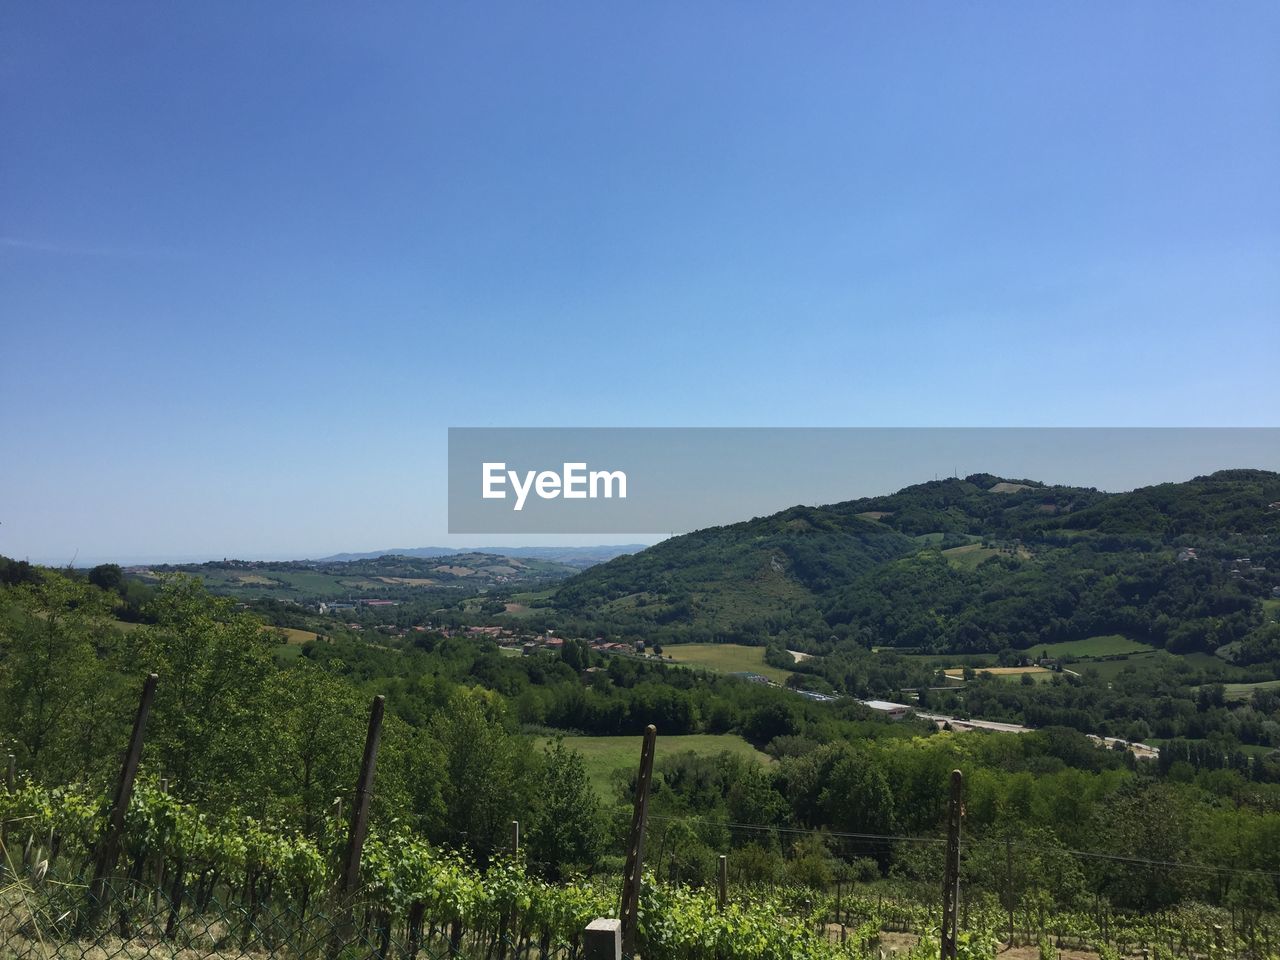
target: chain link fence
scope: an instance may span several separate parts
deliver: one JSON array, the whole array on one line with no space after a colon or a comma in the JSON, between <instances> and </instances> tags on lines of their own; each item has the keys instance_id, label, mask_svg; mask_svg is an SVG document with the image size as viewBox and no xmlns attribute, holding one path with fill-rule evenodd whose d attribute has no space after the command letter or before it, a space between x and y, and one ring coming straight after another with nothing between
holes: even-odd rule
<instances>
[{"instance_id":1,"label":"chain link fence","mask_svg":"<svg viewBox=\"0 0 1280 960\"><path fill-rule=\"evenodd\" d=\"M66 882L45 876L37 882L12 879L0 889L0 958L16 960L62 958L81 960L141 960L145 958L220 958L280 958L286 960L374 958L381 960L442 960L455 957L484 960L578 960L582 944L555 940L513 914L490 923L443 922L431 919L421 903L398 912L355 898L348 906L329 898L313 903L274 896L267 890L252 891L198 883L189 890L160 889L152 883L120 877L99 885L81 880Z\"/></svg>"}]
</instances>

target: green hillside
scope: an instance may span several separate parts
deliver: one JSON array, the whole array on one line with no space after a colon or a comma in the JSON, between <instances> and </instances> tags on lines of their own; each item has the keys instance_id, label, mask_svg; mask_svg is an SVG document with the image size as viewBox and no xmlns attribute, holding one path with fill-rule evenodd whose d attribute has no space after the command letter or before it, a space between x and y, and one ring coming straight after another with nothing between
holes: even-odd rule
<instances>
[{"instance_id":1,"label":"green hillside","mask_svg":"<svg viewBox=\"0 0 1280 960\"><path fill-rule=\"evenodd\" d=\"M795 507L775 515L671 538L636 554L619 557L575 577L556 593L557 609L593 621L670 629L682 639L762 639L793 623L820 629L819 605L830 593L885 561L917 549L915 542L881 523L826 508Z\"/></svg>"},{"instance_id":2,"label":"green hillside","mask_svg":"<svg viewBox=\"0 0 1280 960\"><path fill-rule=\"evenodd\" d=\"M1233 470L1119 494L979 474L910 486L895 494L819 507L795 507L775 515L689 534L590 569L559 587L553 602L562 617L587 629L638 633L662 642L735 642L824 653L848 647L901 647L924 653L989 653L1021 651L1115 635L1127 638L1134 650L1152 646L1180 653L1223 651L1222 662L1236 667L1280 661L1280 629L1264 615L1264 603L1280 580L1280 489L1280 474L1255 470Z\"/></svg>"}]
</instances>

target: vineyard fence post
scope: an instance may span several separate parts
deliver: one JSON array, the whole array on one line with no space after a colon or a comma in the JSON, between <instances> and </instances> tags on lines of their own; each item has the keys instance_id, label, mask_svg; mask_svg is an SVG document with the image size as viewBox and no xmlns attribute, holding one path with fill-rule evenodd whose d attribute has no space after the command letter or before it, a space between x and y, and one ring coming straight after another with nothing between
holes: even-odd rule
<instances>
[{"instance_id":1,"label":"vineyard fence post","mask_svg":"<svg viewBox=\"0 0 1280 960\"><path fill-rule=\"evenodd\" d=\"M634 954L638 911L639 894L643 876L643 864L644 842L656 739L656 726L650 724L645 729L636 789L632 823L628 839L626 864L624 872L620 915L621 919L621 949L629 955Z\"/></svg>"},{"instance_id":2,"label":"vineyard fence post","mask_svg":"<svg viewBox=\"0 0 1280 960\"><path fill-rule=\"evenodd\" d=\"M372 700L365 744L352 807L352 822L338 887L339 919L334 928L330 952L335 955L351 937L352 929L351 902L359 885L361 856L368 829L369 810L372 798L377 755L379 749L381 728L385 707L385 696L377 695Z\"/></svg>"},{"instance_id":3,"label":"vineyard fence post","mask_svg":"<svg viewBox=\"0 0 1280 960\"><path fill-rule=\"evenodd\" d=\"M720 855L718 859L718 875L717 906L718 912L722 913L725 911L727 903L727 855Z\"/></svg>"},{"instance_id":4,"label":"vineyard fence post","mask_svg":"<svg viewBox=\"0 0 1280 960\"><path fill-rule=\"evenodd\" d=\"M10 753L7 757L6 779L5 780L7 793L12 794L16 789L16 754ZM3 858L0 858L0 873L9 861L7 842L8 838L7 821L0 819L0 848L3 848Z\"/></svg>"},{"instance_id":5,"label":"vineyard fence post","mask_svg":"<svg viewBox=\"0 0 1280 960\"><path fill-rule=\"evenodd\" d=\"M1015 921L1014 915L1015 909L1015 900L1013 884L1012 855L1012 840L1007 838L1006 843L1006 889L1009 937L1008 944L1011 949L1014 945L1015 929L1014 931Z\"/></svg>"},{"instance_id":6,"label":"vineyard fence post","mask_svg":"<svg viewBox=\"0 0 1280 960\"><path fill-rule=\"evenodd\" d=\"M951 776L950 798L948 808L946 854L943 893L943 906L940 960L955 960L957 949L957 913L959 890L959 866L963 776L961 770L953 770Z\"/></svg>"},{"instance_id":7,"label":"vineyard fence post","mask_svg":"<svg viewBox=\"0 0 1280 960\"><path fill-rule=\"evenodd\" d=\"M104 901L109 876L116 866L125 819L142 754L146 726L154 699L158 675L152 672L145 680L128 745L125 754L108 818L107 828L98 849L90 891L90 916L94 916Z\"/></svg>"}]
</instances>

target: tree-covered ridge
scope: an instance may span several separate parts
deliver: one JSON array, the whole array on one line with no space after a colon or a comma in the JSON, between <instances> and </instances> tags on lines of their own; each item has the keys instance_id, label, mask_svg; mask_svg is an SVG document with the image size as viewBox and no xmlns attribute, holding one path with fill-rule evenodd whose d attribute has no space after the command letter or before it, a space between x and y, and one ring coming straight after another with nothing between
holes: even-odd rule
<instances>
[{"instance_id":1,"label":"tree-covered ridge","mask_svg":"<svg viewBox=\"0 0 1280 960\"><path fill-rule=\"evenodd\" d=\"M668 539L637 554L618 557L575 578L556 592L555 607L581 617L623 621L632 618L658 625L695 625L708 620L742 630L752 630L757 622L774 620L787 609L809 607L835 588L884 561L915 549L911 539L866 519L821 508L797 507L766 517Z\"/></svg>"},{"instance_id":2,"label":"tree-covered ridge","mask_svg":"<svg viewBox=\"0 0 1280 960\"><path fill-rule=\"evenodd\" d=\"M199 577L210 591L246 599L265 598L299 602L342 601L360 596L405 601L428 595L474 592L516 584L527 586L566 579L578 571L577 567L534 557L519 558L480 552L470 552L428 557L392 555L344 560L251 561L228 560L129 568L129 577L153 583L175 573Z\"/></svg>"},{"instance_id":3,"label":"tree-covered ridge","mask_svg":"<svg viewBox=\"0 0 1280 960\"><path fill-rule=\"evenodd\" d=\"M773 516L677 537L644 551L594 568L562 585L554 599L560 615L612 629L657 630L666 640L735 640L826 652L844 645L909 647L928 652L993 652L1114 633L1176 652L1229 650L1232 663L1280 662L1280 640L1262 607L1280 578L1280 475L1258 470L1232 470L1190 480L1116 494L980 475L918 484L892 495L812 508L793 508Z\"/></svg>"}]
</instances>

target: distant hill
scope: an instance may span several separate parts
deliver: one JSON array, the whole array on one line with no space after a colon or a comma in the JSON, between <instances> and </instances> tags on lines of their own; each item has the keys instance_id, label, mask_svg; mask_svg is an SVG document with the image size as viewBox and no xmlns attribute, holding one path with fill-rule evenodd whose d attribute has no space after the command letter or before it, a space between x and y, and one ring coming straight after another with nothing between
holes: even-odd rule
<instances>
[{"instance_id":1,"label":"distant hill","mask_svg":"<svg viewBox=\"0 0 1280 960\"><path fill-rule=\"evenodd\" d=\"M647 547L643 544L588 546L553 546L458 548L434 547L398 548L362 553L341 553L322 558L315 562L344 562L373 559L389 556L424 558L480 553L492 555L548 561L582 569L607 561L619 556L639 552Z\"/></svg>"},{"instance_id":2,"label":"distant hill","mask_svg":"<svg viewBox=\"0 0 1280 960\"><path fill-rule=\"evenodd\" d=\"M587 570L561 585L552 601L562 617L587 629L634 630L659 641L734 641L827 652L850 643L863 647L909 647L925 652L992 652L1115 634L1177 652L1221 652L1240 663L1280 660L1280 633L1264 614L1280 578L1280 473L1232 470L1118 494L980 474L913 485L894 494L816 507L795 507L777 514L680 536Z\"/></svg>"},{"instance_id":3,"label":"distant hill","mask_svg":"<svg viewBox=\"0 0 1280 960\"><path fill-rule=\"evenodd\" d=\"M137 579L155 580L167 573L178 572L200 577L211 592L246 598L269 598L304 602L337 601L366 598L407 600L430 594L465 593L507 588L527 588L535 584L566 579L580 569L545 559L512 557L472 551L447 553L431 557L388 555L356 560L278 561L223 560L198 564L164 565L126 568L126 574Z\"/></svg>"}]
</instances>

